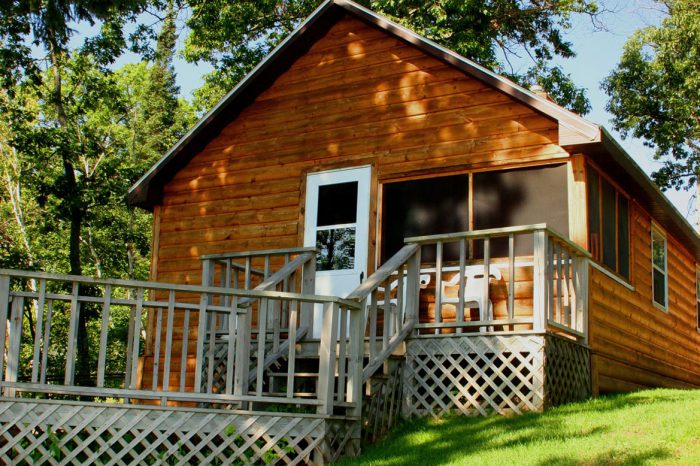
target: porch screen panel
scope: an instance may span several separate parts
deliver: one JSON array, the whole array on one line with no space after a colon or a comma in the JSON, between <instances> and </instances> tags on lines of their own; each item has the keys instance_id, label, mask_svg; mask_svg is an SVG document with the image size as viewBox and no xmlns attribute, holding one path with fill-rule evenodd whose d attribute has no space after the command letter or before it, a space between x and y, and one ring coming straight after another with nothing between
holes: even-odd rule
<instances>
[{"instance_id":1,"label":"porch screen panel","mask_svg":"<svg viewBox=\"0 0 700 466\"><path fill-rule=\"evenodd\" d=\"M484 172L474 174L474 229L500 228L510 226L544 223L564 235L568 237L568 197L566 164L552 166ZM521 236L516 239L515 250L516 255L533 255L532 236ZM491 241L491 257L508 257L507 238ZM475 257L481 257L482 242L475 242Z\"/></svg>"},{"instance_id":2,"label":"porch screen panel","mask_svg":"<svg viewBox=\"0 0 700 466\"><path fill-rule=\"evenodd\" d=\"M469 183L468 174L383 184L382 211L382 262L388 259L403 246L406 237L466 231L469 229L469 210L468 205ZM459 249L458 244L446 245L443 255L445 260L458 260ZM435 248L424 248L422 255L423 261L430 262L435 261Z\"/></svg>"}]
</instances>

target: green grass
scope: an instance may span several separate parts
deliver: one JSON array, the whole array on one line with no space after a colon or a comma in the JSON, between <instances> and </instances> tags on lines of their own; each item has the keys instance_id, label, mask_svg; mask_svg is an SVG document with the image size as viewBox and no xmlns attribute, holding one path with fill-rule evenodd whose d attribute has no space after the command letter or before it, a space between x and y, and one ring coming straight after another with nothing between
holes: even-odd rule
<instances>
[{"instance_id":1,"label":"green grass","mask_svg":"<svg viewBox=\"0 0 700 466\"><path fill-rule=\"evenodd\" d=\"M641 465L645 464L700 465L700 390L690 391L659 389L599 398L550 410L543 414L528 414L520 416L475 418L453 416L441 419L420 419L404 423L385 441L366 447L362 456L346 462L346 464L387 465L418 465L425 466L439 464L480 465Z\"/></svg>"}]
</instances>

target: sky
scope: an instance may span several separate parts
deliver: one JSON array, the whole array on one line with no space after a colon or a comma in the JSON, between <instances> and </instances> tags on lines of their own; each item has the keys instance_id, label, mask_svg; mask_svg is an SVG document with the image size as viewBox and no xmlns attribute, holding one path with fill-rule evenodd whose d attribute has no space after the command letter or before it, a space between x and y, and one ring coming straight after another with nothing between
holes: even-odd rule
<instances>
[{"instance_id":1,"label":"sky","mask_svg":"<svg viewBox=\"0 0 700 466\"><path fill-rule=\"evenodd\" d=\"M642 141L631 138L624 140L612 129L611 116L605 109L607 97L600 87L600 83L615 67L621 55L625 41L635 30L650 25L658 24L662 15L652 0L598 0L607 12L600 15L595 26L588 17L579 16L572 19L572 28L565 33L567 40L571 41L577 57L569 59L561 59L557 61L567 73L571 74L576 84L585 88L592 107L591 113L584 116L593 122L604 125L616 138L648 175L660 167L660 163L653 160L653 150L645 146ZM202 85L202 76L211 70L210 66L205 64L195 65L184 61L181 57L177 57L174 64L181 93L185 98L190 98L193 91ZM696 216L692 191L667 191L667 195L679 211L683 215L694 225ZM120 59L118 65L131 61L136 61L139 57L127 55ZM523 66L529 65L529 62L523 62Z\"/></svg>"}]
</instances>

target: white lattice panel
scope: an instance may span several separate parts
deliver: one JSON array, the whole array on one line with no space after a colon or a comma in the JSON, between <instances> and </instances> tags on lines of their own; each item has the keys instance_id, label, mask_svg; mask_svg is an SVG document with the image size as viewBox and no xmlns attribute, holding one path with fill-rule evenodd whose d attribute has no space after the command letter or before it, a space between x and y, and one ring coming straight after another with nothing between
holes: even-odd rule
<instances>
[{"instance_id":1,"label":"white lattice panel","mask_svg":"<svg viewBox=\"0 0 700 466\"><path fill-rule=\"evenodd\" d=\"M544 335L492 336L451 336L421 337L407 340L407 359L404 374L404 415L438 415L450 412L460 412L467 415L486 415L494 412L504 413L542 410L544 402Z\"/></svg>"},{"instance_id":2,"label":"white lattice panel","mask_svg":"<svg viewBox=\"0 0 700 466\"><path fill-rule=\"evenodd\" d=\"M167 408L37 400L1 399L0 404L0 464L49 464L53 465L80 464L128 465L135 464L201 465L216 464L290 464L311 463L316 450L337 457L343 452L329 451L327 446L322 449L328 420L310 415L296 414L292 415L178 408ZM333 443L345 443L335 438L343 429L335 426Z\"/></svg>"}]
</instances>

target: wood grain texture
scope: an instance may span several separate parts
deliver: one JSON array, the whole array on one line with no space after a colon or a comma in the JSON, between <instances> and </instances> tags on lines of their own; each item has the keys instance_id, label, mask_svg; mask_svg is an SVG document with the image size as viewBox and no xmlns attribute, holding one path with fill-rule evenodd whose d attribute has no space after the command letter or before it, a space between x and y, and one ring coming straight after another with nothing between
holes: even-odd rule
<instances>
[{"instance_id":1,"label":"wood grain texture","mask_svg":"<svg viewBox=\"0 0 700 466\"><path fill-rule=\"evenodd\" d=\"M646 387L700 387L700 333L696 329L695 274L695 261L686 249L672 238L668 236L668 312L664 312L652 304L651 254L651 218L637 203L631 203L631 284L635 287L633 291L622 285L595 268L591 268L589 288L590 344L594 354L594 389L601 393L633 390Z\"/></svg>"}]
</instances>

